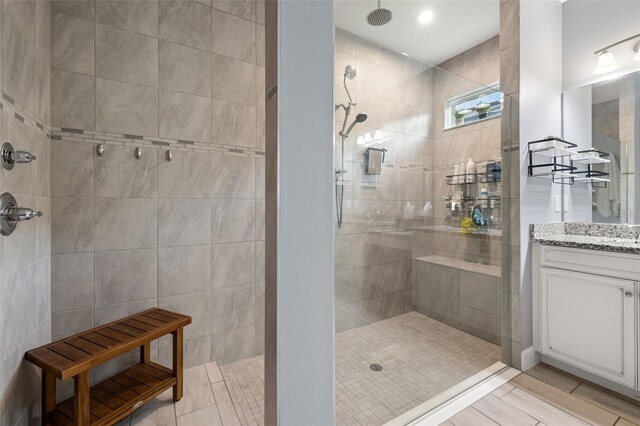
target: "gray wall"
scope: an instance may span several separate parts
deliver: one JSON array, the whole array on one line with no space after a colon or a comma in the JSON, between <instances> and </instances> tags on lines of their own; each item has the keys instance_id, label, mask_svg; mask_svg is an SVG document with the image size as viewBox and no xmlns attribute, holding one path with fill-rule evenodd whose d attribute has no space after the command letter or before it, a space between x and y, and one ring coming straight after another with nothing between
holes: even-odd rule
<instances>
[{"instance_id":1,"label":"gray wall","mask_svg":"<svg viewBox=\"0 0 640 426\"><path fill-rule=\"evenodd\" d=\"M333 1L268 1L267 6L268 36L267 84L268 90L267 117L267 241L267 304L267 346L265 356L265 425L328 425L334 423L335 346L334 331L334 290L331 284L334 273L334 261L333 160L330 142L332 134L333 95L331 91L333 63Z\"/></svg>"},{"instance_id":2,"label":"gray wall","mask_svg":"<svg viewBox=\"0 0 640 426\"><path fill-rule=\"evenodd\" d=\"M185 331L185 367L215 361L226 363L263 353L264 339L264 3L253 1L213 1L146 1L52 2L52 126L52 335L59 338L156 305L193 316L193 322ZM136 360L132 354L96 372L94 380ZM154 355L162 362L170 362L170 340L161 340ZM95 156L95 146L105 144L104 157ZM134 147L143 147L142 159L134 159ZM173 150L173 160L167 163L165 156L168 149Z\"/></svg>"},{"instance_id":3,"label":"gray wall","mask_svg":"<svg viewBox=\"0 0 640 426\"><path fill-rule=\"evenodd\" d=\"M513 300L519 295L521 303L519 330L521 347L524 351L532 345L532 315L531 256L529 252L529 225L533 223L542 223L560 220L560 213L554 211L554 196L560 194L562 185L556 185L545 179L527 177L528 156L527 151L527 142L543 138L549 135L558 135L562 132L561 113L562 73L562 4L553 2L535 2L521 1L520 6L520 80L519 89L521 93L519 121L520 159L520 193L525 195L519 201L521 256L520 263L521 281ZM578 192L585 192L586 186L575 185L571 190L575 201ZM521 348L514 348L514 362ZM513 317L518 316L518 311L514 308ZM522 368L529 368L533 365L523 364ZM549 68L549 63L558 64Z\"/></svg>"},{"instance_id":4,"label":"gray wall","mask_svg":"<svg viewBox=\"0 0 640 426\"><path fill-rule=\"evenodd\" d=\"M48 1L21 1L5 0L0 3L1 48L0 57L0 83L2 94L0 116L0 141L10 141L16 149L30 151L36 155L37 161L26 165L17 165L9 172L0 167L0 192L12 192L20 205L42 210L45 216L20 224L11 236L0 236L0 409L2 425L25 424L38 424L40 415L40 386L39 369L23 360L25 351L48 342L50 337L50 221L49 116L50 5Z\"/></svg>"}]
</instances>

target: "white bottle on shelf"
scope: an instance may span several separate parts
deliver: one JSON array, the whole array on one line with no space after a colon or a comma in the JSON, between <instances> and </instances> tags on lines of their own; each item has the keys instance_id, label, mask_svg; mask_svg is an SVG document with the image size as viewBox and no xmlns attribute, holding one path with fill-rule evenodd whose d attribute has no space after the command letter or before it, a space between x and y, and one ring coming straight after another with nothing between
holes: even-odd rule
<instances>
[{"instance_id":1,"label":"white bottle on shelf","mask_svg":"<svg viewBox=\"0 0 640 426\"><path fill-rule=\"evenodd\" d=\"M460 181L461 177L460 174L464 174L464 164L455 163L454 166L454 175L452 179L452 183L455 184L461 183Z\"/></svg>"},{"instance_id":2,"label":"white bottle on shelf","mask_svg":"<svg viewBox=\"0 0 640 426\"><path fill-rule=\"evenodd\" d=\"M475 180L476 170L476 166L471 157L469 160L467 164L466 165L465 171L466 177L466 182L469 183L473 183Z\"/></svg>"},{"instance_id":3,"label":"white bottle on shelf","mask_svg":"<svg viewBox=\"0 0 640 426\"><path fill-rule=\"evenodd\" d=\"M486 187L482 187L484 188L481 188L480 197L480 201L481 207L486 209L487 208L489 207L488 192Z\"/></svg>"}]
</instances>

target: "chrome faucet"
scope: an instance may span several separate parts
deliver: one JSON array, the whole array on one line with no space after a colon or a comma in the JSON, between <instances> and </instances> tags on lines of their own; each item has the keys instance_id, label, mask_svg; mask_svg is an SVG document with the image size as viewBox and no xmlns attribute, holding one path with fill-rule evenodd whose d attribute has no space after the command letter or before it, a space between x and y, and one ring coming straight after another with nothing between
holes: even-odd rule
<instances>
[{"instance_id":1,"label":"chrome faucet","mask_svg":"<svg viewBox=\"0 0 640 426\"><path fill-rule=\"evenodd\" d=\"M9 193L3 193L0 197L0 235L9 236L15 229L18 222L29 220L35 217L39 217L43 216L43 212L34 210L30 208L22 207L18 207L16 199Z\"/></svg>"},{"instance_id":2,"label":"chrome faucet","mask_svg":"<svg viewBox=\"0 0 640 426\"><path fill-rule=\"evenodd\" d=\"M14 150L13 146L8 142L4 142L1 148L0 156L0 160L2 164L5 169L10 170L14 167L15 163L29 163L37 158L36 156L26 151Z\"/></svg>"}]
</instances>

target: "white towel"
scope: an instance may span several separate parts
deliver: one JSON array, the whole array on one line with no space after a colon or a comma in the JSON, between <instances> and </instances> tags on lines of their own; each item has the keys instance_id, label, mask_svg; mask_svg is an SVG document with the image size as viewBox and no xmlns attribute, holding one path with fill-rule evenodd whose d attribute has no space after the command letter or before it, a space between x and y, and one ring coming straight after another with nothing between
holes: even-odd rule
<instances>
[{"instance_id":1,"label":"white towel","mask_svg":"<svg viewBox=\"0 0 640 426\"><path fill-rule=\"evenodd\" d=\"M609 155L610 163L604 164L602 171L609 173L609 177L610 181L607 184L606 188L595 188L595 202L597 206L597 210L604 218L613 217L618 217L620 213L621 194L620 193L620 169L614 154Z\"/></svg>"}]
</instances>

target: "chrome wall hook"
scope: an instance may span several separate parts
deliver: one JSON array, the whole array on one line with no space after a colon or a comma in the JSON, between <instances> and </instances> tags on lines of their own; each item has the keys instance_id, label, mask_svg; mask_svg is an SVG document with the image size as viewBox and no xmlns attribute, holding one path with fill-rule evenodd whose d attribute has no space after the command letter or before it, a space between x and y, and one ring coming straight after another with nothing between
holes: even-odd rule
<instances>
[{"instance_id":1,"label":"chrome wall hook","mask_svg":"<svg viewBox=\"0 0 640 426\"><path fill-rule=\"evenodd\" d=\"M98 144L96 147L96 154L98 157L102 157L104 154L105 149L103 144Z\"/></svg>"},{"instance_id":2,"label":"chrome wall hook","mask_svg":"<svg viewBox=\"0 0 640 426\"><path fill-rule=\"evenodd\" d=\"M171 162L172 161L173 153L172 155L172 150L167 150L166 153L166 160L167 162Z\"/></svg>"},{"instance_id":3,"label":"chrome wall hook","mask_svg":"<svg viewBox=\"0 0 640 426\"><path fill-rule=\"evenodd\" d=\"M41 211L36 211L30 208L26 208L18 207L16 199L14 198L12 194L5 192L0 197L0 234L6 236L11 235L17 226L18 222L29 220L35 217L40 217L44 215Z\"/></svg>"},{"instance_id":4,"label":"chrome wall hook","mask_svg":"<svg viewBox=\"0 0 640 426\"><path fill-rule=\"evenodd\" d=\"M137 147L135 150L135 158L138 160L140 160L142 156L142 149L141 147Z\"/></svg>"},{"instance_id":5,"label":"chrome wall hook","mask_svg":"<svg viewBox=\"0 0 640 426\"><path fill-rule=\"evenodd\" d=\"M14 150L12 144L8 142L4 142L1 148L0 159L4 168L7 170L11 170L16 163L29 163L37 158L36 156L26 151L19 151Z\"/></svg>"}]
</instances>

